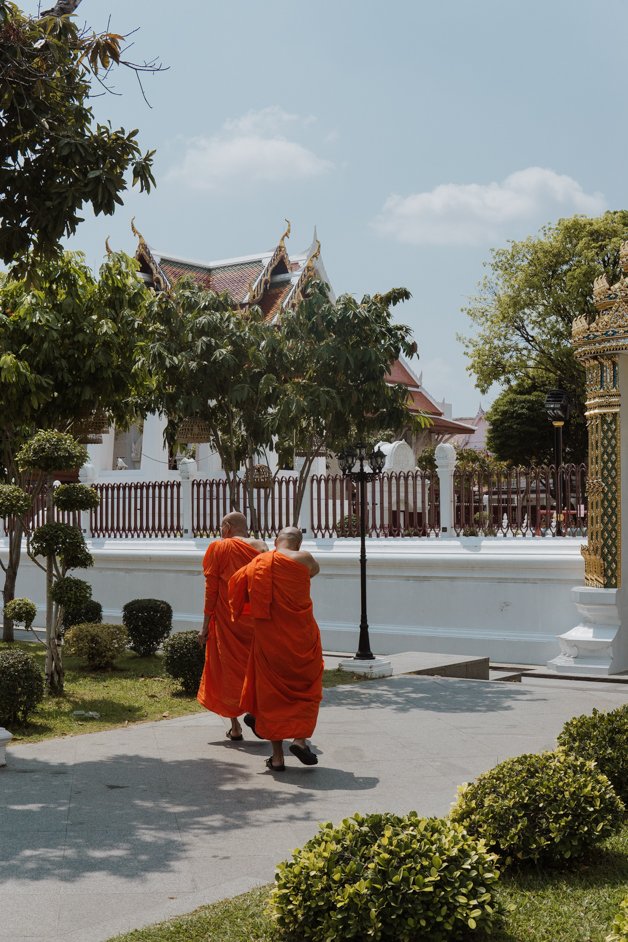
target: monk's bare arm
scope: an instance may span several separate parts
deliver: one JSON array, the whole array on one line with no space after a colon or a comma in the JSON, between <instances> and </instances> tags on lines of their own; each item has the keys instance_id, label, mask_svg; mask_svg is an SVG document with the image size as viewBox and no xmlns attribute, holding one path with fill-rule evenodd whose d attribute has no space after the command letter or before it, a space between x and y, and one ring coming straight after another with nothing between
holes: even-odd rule
<instances>
[{"instance_id":1,"label":"monk's bare arm","mask_svg":"<svg viewBox=\"0 0 628 942\"><path fill-rule=\"evenodd\" d=\"M309 552L302 550L292 552L292 558L306 566L309 569L311 578L317 575L320 571L320 566L314 557Z\"/></svg>"},{"instance_id":2,"label":"monk's bare arm","mask_svg":"<svg viewBox=\"0 0 628 942\"><path fill-rule=\"evenodd\" d=\"M250 539L250 544L261 553L261 552L265 552L269 550L268 546L263 540L257 539Z\"/></svg>"}]
</instances>

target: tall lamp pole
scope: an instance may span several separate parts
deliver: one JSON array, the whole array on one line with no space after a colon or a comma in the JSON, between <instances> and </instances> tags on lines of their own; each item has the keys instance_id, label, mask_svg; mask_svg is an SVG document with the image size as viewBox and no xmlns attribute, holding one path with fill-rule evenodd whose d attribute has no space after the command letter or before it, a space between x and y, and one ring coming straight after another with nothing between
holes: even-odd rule
<instances>
[{"instance_id":1,"label":"tall lamp pole","mask_svg":"<svg viewBox=\"0 0 628 942\"><path fill-rule=\"evenodd\" d=\"M562 528L563 506L562 435L564 425L569 416L570 410L570 404L568 395L563 389L554 389L547 393L545 401L545 409L554 428L554 460L556 468L556 535L561 536L563 532Z\"/></svg>"},{"instance_id":2,"label":"tall lamp pole","mask_svg":"<svg viewBox=\"0 0 628 942\"><path fill-rule=\"evenodd\" d=\"M352 447L348 447L338 455L338 461L344 477L359 484L360 520L360 584L361 612L358 650L355 656L355 660L375 660L370 647L369 630L367 616L366 559L366 482L376 478L382 473L386 458L384 453L379 448L369 451L366 444L361 442ZM370 470L365 470L365 463L369 466ZM358 469L354 470L357 461Z\"/></svg>"}]
</instances>

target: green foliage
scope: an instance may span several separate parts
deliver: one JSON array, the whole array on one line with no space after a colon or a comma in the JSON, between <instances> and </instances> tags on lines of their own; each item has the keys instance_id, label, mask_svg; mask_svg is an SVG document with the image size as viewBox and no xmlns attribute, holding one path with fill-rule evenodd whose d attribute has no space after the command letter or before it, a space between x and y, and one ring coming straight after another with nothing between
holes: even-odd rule
<instances>
[{"instance_id":1,"label":"green foliage","mask_svg":"<svg viewBox=\"0 0 628 942\"><path fill-rule=\"evenodd\" d=\"M165 673L179 682L184 692L189 695L195 695L198 690L204 666L205 653L198 640L198 635L196 631L177 632L163 642L163 659Z\"/></svg>"},{"instance_id":2,"label":"green foliage","mask_svg":"<svg viewBox=\"0 0 628 942\"><path fill-rule=\"evenodd\" d=\"M36 529L31 538L30 545L30 551L33 556L40 556L44 557L53 556L59 557L65 569L76 568L86 568L93 565L93 560L86 547L83 535L77 527L59 522L50 522L42 525Z\"/></svg>"},{"instance_id":3,"label":"green foliage","mask_svg":"<svg viewBox=\"0 0 628 942\"><path fill-rule=\"evenodd\" d=\"M88 204L95 214L112 214L122 200L128 174L147 192L154 183L151 168L153 151L142 155L136 139L138 130L127 131L96 122L89 102L98 71L105 73L121 62L121 45L125 38L111 33L99 34L80 29L72 16L30 18L13 3L4 0L0 6L0 69L2 76L0 111L3 133L0 143L0 164L2 168L3 224L0 234L0 257L7 265L20 256L22 270L27 269L29 253L38 258L49 258L61 252L61 240L77 231L83 207Z\"/></svg>"},{"instance_id":4,"label":"green foliage","mask_svg":"<svg viewBox=\"0 0 628 942\"><path fill-rule=\"evenodd\" d=\"M123 608L123 622L127 629L130 641L129 647L140 656L147 656L154 653L169 634L172 626L172 607L166 601L153 599L136 599L125 604Z\"/></svg>"},{"instance_id":5,"label":"green foliage","mask_svg":"<svg viewBox=\"0 0 628 942\"><path fill-rule=\"evenodd\" d=\"M78 469L88 461L88 453L86 447L78 442L72 435L52 430L39 430L32 438L21 447L16 456L18 467L22 470L37 470L45 472L52 472L59 469L67 470Z\"/></svg>"},{"instance_id":6,"label":"green foliage","mask_svg":"<svg viewBox=\"0 0 628 942\"><path fill-rule=\"evenodd\" d=\"M621 825L625 808L606 777L599 772L593 762L560 751L522 755L505 761L478 777L473 783L461 786L458 799L450 815L452 820L464 826L469 833L481 837L509 863L528 860L556 865L581 856L594 844L606 838Z\"/></svg>"},{"instance_id":7,"label":"green foliage","mask_svg":"<svg viewBox=\"0 0 628 942\"><path fill-rule=\"evenodd\" d=\"M566 723L558 737L558 744L566 751L582 758L595 761L598 768L609 780L624 803L628 804L628 703L608 712L594 710L591 715L582 715L574 717Z\"/></svg>"},{"instance_id":8,"label":"green foliage","mask_svg":"<svg viewBox=\"0 0 628 942\"><path fill-rule=\"evenodd\" d=\"M11 484L0 484L0 518L4 518L10 516L22 516L29 511L31 504L31 497L21 487Z\"/></svg>"},{"instance_id":9,"label":"green foliage","mask_svg":"<svg viewBox=\"0 0 628 942\"><path fill-rule=\"evenodd\" d=\"M37 605L28 598L14 598L4 606L4 612L6 617L16 623L24 625L25 631L30 629L37 615Z\"/></svg>"},{"instance_id":10,"label":"green foliage","mask_svg":"<svg viewBox=\"0 0 628 942\"><path fill-rule=\"evenodd\" d=\"M498 473L506 469L506 463L498 459L488 451L479 451L469 448L456 448L456 471L472 472L476 471L482 474ZM417 459L417 467L424 471L437 472L435 453L436 446L429 446L420 453Z\"/></svg>"},{"instance_id":11,"label":"green foliage","mask_svg":"<svg viewBox=\"0 0 628 942\"><path fill-rule=\"evenodd\" d=\"M44 689L43 677L33 658L21 650L0 650L0 725L4 726L18 722L24 723L30 714L43 699Z\"/></svg>"},{"instance_id":12,"label":"green foliage","mask_svg":"<svg viewBox=\"0 0 628 942\"><path fill-rule=\"evenodd\" d=\"M68 654L77 656L86 660L89 668L93 670L104 670L112 668L116 660L126 649L128 642L128 633L123 625L103 623L88 623L75 624L65 632L64 643Z\"/></svg>"},{"instance_id":13,"label":"green foliage","mask_svg":"<svg viewBox=\"0 0 628 942\"><path fill-rule=\"evenodd\" d=\"M628 942L628 894L620 905L620 909L614 919L611 927L612 931L606 938L606 942Z\"/></svg>"},{"instance_id":14,"label":"green foliage","mask_svg":"<svg viewBox=\"0 0 628 942\"><path fill-rule=\"evenodd\" d=\"M64 608L63 617L63 627L66 629L82 622L97 623L102 622L102 604L90 598L86 603L76 608Z\"/></svg>"},{"instance_id":15,"label":"green foliage","mask_svg":"<svg viewBox=\"0 0 628 942\"><path fill-rule=\"evenodd\" d=\"M494 454L501 459L517 465L523 465L553 463L554 431L545 409L545 392L538 390L530 391L527 387L516 386L506 389L498 396L489 409L486 416L489 427L487 434L487 445ZM565 447L565 460L569 460L573 453L573 449ZM569 436L565 434L564 441L566 447L569 441Z\"/></svg>"},{"instance_id":16,"label":"green foliage","mask_svg":"<svg viewBox=\"0 0 628 942\"><path fill-rule=\"evenodd\" d=\"M53 500L54 504L61 510L70 511L85 511L97 508L100 503L100 497L97 491L93 488L86 485L74 483L62 484L54 489Z\"/></svg>"},{"instance_id":17,"label":"green foliage","mask_svg":"<svg viewBox=\"0 0 628 942\"><path fill-rule=\"evenodd\" d=\"M92 591L91 586L83 580L73 577L66 576L55 580L51 592L52 599L56 604L65 608L74 609L84 605L91 599Z\"/></svg>"},{"instance_id":18,"label":"green foliage","mask_svg":"<svg viewBox=\"0 0 628 942\"><path fill-rule=\"evenodd\" d=\"M277 868L270 906L282 939L317 942L374 939L393 942L412 942L419 939L434 942L447 942L468 937L469 930L489 928L495 916L494 885L498 878L495 855L488 853L483 841L471 838L460 826L439 818L421 818L414 812L402 817L392 814L354 815L335 827L330 823L323 824L318 834Z\"/></svg>"}]
</instances>

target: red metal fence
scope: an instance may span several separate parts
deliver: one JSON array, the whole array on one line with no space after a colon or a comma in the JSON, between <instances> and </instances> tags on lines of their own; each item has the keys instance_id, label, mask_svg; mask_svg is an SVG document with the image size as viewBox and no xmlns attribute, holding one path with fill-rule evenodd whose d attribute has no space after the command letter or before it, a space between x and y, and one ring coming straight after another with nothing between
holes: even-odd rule
<instances>
[{"instance_id":1,"label":"red metal fence","mask_svg":"<svg viewBox=\"0 0 628 942\"><path fill-rule=\"evenodd\" d=\"M100 506L90 512L90 526L92 537L169 537L182 535L180 491L182 486L179 481L155 481L157 482L102 483L94 486L101 498Z\"/></svg>"},{"instance_id":2,"label":"red metal fence","mask_svg":"<svg viewBox=\"0 0 628 942\"><path fill-rule=\"evenodd\" d=\"M270 487L254 487L252 505L249 498L249 492L243 480L238 480L231 491L227 480L213 479L208 480L196 479L192 480L192 532L195 537L219 536L221 518L235 507L239 508L249 521L251 529L265 537L275 536L284 526L296 525L295 512L296 485L299 479L295 476L282 476L275 479Z\"/></svg>"}]
</instances>

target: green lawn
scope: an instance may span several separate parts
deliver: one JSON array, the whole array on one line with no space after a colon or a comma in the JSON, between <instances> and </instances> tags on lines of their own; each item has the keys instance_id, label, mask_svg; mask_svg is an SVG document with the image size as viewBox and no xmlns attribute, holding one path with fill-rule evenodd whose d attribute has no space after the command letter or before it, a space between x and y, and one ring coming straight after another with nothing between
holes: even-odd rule
<instances>
[{"instance_id":1,"label":"green lawn","mask_svg":"<svg viewBox=\"0 0 628 942\"><path fill-rule=\"evenodd\" d=\"M502 902L511 909L502 926L490 936L469 933L468 940L499 942L604 942L613 918L628 887L628 825L622 832L590 855L589 859L567 871L544 872L531 870L503 876L499 893ZM278 938L270 919L264 911L270 887L263 887L240 896L199 909L193 913L146 929L138 930L115 938L115 942L275 942Z\"/></svg>"},{"instance_id":2,"label":"green lawn","mask_svg":"<svg viewBox=\"0 0 628 942\"><path fill-rule=\"evenodd\" d=\"M46 697L25 726L10 726L15 741L33 742L52 737L80 734L138 722L174 717L203 710L196 700L179 692L177 683L164 675L161 656L157 655L142 658L130 652L118 659L115 670L99 672L88 671L77 658L65 656L65 697ZM36 642L16 642L12 645L0 642L0 650L16 647L26 650L37 658L44 670L45 646ZM324 686L329 687L354 682L360 679L348 674L329 670L324 673ZM96 712L101 715L97 720L73 716L74 711Z\"/></svg>"}]
</instances>

